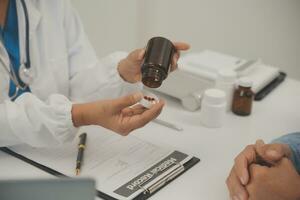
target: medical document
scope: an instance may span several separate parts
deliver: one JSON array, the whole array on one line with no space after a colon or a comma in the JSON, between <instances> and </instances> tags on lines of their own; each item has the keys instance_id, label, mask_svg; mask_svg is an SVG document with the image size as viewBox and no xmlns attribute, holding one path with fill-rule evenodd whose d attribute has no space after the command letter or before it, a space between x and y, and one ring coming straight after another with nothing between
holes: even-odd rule
<instances>
[{"instance_id":1,"label":"medical document","mask_svg":"<svg viewBox=\"0 0 300 200\"><path fill-rule=\"evenodd\" d=\"M108 130L98 127L92 126L81 129L80 133L85 132L88 134L82 167L80 177L93 177L96 181L98 190L118 199L132 199L141 193L146 188L161 177L183 164L192 158L191 156L165 147L155 145L131 135L126 137L120 136ZM79 139L77 137L72 143L56 148L34 148L23 145L12 148L12 150L27 157L39 163L47 166L68 176L75 177L75 170Z\"/></svg>"}]
</instances>

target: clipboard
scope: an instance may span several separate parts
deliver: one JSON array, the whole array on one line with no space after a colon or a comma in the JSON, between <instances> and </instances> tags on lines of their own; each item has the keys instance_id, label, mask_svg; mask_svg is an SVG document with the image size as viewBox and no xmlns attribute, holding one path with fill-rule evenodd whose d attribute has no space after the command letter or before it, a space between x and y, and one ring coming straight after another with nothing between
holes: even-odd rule
<instances>
[{"instance_id":1,"label":"clipboard","mask_svg":"<svg viewBox=\"0 0 300 200\"><path fill-rule=\"evenodd\" d=\"M196 157L192 157L192 158L183 164L182 165L178 164L175 165L174 170L173 170L168 174L167 175L162 177L157 181L149 186L150 187L145 188L141 186L139 187L143 188L143 192L142 192L134 198L131 200L144 200L149 198L167 185L185 172L191 168L199 162L200 162L200 159ZM47 166L46 166L28 158L6 147L1 147L0 150L5 153L10 155L23 161L33 166L54 176L61 178L67 178L68 176ZM101 191L97 190L97 196L106 200L119 200Z\"/></svg>"}]
</instances>

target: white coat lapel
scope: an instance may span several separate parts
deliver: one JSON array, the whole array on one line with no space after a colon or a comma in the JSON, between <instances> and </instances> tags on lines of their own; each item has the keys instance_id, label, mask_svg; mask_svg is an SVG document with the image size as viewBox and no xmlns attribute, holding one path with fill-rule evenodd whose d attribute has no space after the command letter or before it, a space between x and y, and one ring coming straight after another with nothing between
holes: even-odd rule
<instances>
[{"instance_id":1,"label":"white coat lapel","mask_svg":"<svg viewBox=\"0 0 300 200\"><path fill-rule=\"evenodd\" d=\"M29 45L30 51L31 69L35 76L33 83L29 86L32 92L35 94L39 95L39 93L37 89L36 89L39 83L38 78L38 71L37 67L40 66L36 63L40 63L40 58L37 45L37 41L38 29L41 19L42 16L40 12L37 8L36 1L34 0L25 0L25 3L28 11L29 31ZM19 31L19 35L20 55L21 63L25 63L26 59L26 48L25 44L26 40L26 24L24 10L20 1L21 0L18 0L17 7L18 15Z\"/></svg>"}]
</instances>

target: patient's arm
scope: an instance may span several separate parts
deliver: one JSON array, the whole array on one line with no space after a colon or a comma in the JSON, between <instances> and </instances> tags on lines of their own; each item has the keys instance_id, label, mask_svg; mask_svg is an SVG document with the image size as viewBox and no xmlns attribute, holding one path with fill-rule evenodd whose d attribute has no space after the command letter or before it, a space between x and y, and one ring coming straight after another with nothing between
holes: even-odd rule
<instances>
[{"instance_id":1,"label":"patient's arm","mask_svg":"<svg viewBox=\"0 0 300 200\"><path fill-rule=\"evenodd\" d=\"M290 157L295 167L299 174L300 174L300 132L298 133L294 133L286 135L274 140L272 143L279 143L286 144L290 147L291 153L291 157Z\"/></svg>"}]
</instances>

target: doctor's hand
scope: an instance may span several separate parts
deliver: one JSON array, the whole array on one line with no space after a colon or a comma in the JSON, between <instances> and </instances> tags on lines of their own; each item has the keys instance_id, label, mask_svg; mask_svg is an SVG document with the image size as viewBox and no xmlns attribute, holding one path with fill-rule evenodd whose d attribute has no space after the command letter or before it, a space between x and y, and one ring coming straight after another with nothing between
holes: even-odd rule
<instances>
[{"instance_id":1,"label":"doctor's hand","mask_svg":"<svg viewBox=\"0 0 300 200\"><path fill-rule=\"evenodd\" d=\"M141 66L145 52L145 49L139 49L132 51L127 57L119 62L118 66L118 70L121 77L126 81L130 83L135 83L141 81ZM177 67L177 61L179 60L180 56L180 51L184 50L188 50L190 48L189 44L181 42L175 42L173 43L177 51L174 55L172 60L171 71L173 71L178 68Z\"/></svg>"},{"instance_id":2,"label":"doctor's hand","mask_svg":"<svg viewBox=\"0 0 300 200\"><path fill-rule=\"evenodd\" d=\"M153 105L150 109L146 109L137 103L143 98L143 94L139 92L134 94L111 100L102 100L90 103L80 104L74 104L72 108L72 117L74 126L76 127L88 125L98 125L111 130L122 135L126 136L132 131L138 128L142 127L152 120L156 118L160 113L165 103L161 100L157 104Z\"/></svg>"},{"instance_id":3,"label":"doctor's hand","mask_svg":"<svg viewBox=\"0 0 300 200\"><path fill-rule=\"evenodd\" d=\"M235 158L235 162L233 167L228 178L227 177L226 183L230 193L231 199L236 200L247 200L249 197L245 187L249 182L250 178L249 173L249 166L254 163L259 164L275 164L285 157L289 158L291 155L291 151L288 145L284 144L264 144L263 140L259 140L253 145L249 145Z\"/></svg>"},{"instance_id":4,"label":"doctor's hand","mask_svg":"<svg viewBox=\"0 0 300 200\"><path fill-rule=\"evenodd\" d=\"M277 163L273 167L268 167L262 166L255 164L250 165L249 169L250 175L250 181L246 188L249 194L249 199L252 200L300 200L300 177L292 163L289 159L283 158Z\"/></svg>"}]
</instances>

